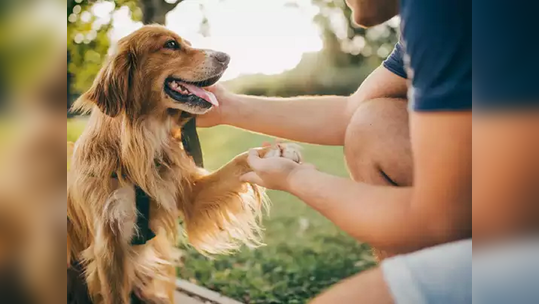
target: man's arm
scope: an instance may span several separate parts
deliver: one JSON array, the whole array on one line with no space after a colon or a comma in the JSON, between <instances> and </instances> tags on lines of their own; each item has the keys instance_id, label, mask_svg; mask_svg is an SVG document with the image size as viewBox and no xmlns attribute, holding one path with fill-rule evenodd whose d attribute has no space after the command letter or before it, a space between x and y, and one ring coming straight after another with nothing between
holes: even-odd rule
<instances>
[{"instance_id":1,"label":"man's arm","mask_svg":"<svg viewBox=\"0 0 539 304\"><path fill-rule=\"evenodd\" d=\"M281 159L261 159L252 156L249 163L255 172L245 175L245 180L273 188L287 191L298 197L358 240L369 243L377 248L398 253L410 252L421 248L464 238L471 236L471 144L471 112L441 112L439 113L414 113L411 117L411 133L415 167L415 186L406 188L368 185L316 171L311 166L291 164Z\"/></svg>"},{"instance_id":2,"label":"man's arm","mask_svg":"<svg viewBox=\"0 0 539 304\"><path fill-rule=\"evenodd\" d=\"M330 96L287 98L273 98L239 95L233 94L218 86L212 89L222 105L209 113L198 118L198 125L202 127L212 126L218 124L225 124L269 135L303 142L327 145L343 145L346 129L351 118L357 108L363 101L377 98L390 97L406 97L406 80L394 74L383 67L379 67L365 80L357 91L351 97Z\"/></svg>"},{"instance_id":3,"label":"man's arm","mask_svg":"<svg viewBox=\"0 0 539 304\"><path fill-rule=\"evenodd\" d=\"M498 238L503 238L539 232L539 136L539 110L531 108L504 112L482 113L474 117L473 128L474 147L473 152L473 174L474 194L473 215L474 237L478 244L489 242ZM503 102L510 105L517 102ZM539 100L535 103L539 105Z\"/></svg>"}]
</instances>

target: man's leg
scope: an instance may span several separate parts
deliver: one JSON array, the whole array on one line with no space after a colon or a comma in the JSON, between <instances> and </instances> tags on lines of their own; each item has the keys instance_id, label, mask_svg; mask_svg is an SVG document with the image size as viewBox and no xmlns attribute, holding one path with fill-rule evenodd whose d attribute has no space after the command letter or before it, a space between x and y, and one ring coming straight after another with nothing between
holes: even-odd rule
<instances>
[{"instance_id":1,"label":"man's leg","mask_svg":"<svg viewBox=\"0 0 539 304\"><path fill-rule=\"evenodd\" d=\"M391 304L395 303L388 287L384 280L383 271L379 268L375 268L364 272L340 282L333 286L323 293L308 303L310 304L359 303L357 304L366 303L387 304Z\"/></svg>"},{"instance_id":2,"label":"man's leg","mask_svg":"<svg viewBox=\"0 0 539 304\"><path fill-rule=\"evenodd\" d=\"M310 304L359 303L399 304L403 303L424 304L435 303L439 304L472 303L472 240L465 240L429 248L413 253L392 258L384 261L380 267L357 274L333 286L309 303ZM521 303L516 300L510 303ZM537 302L521 302L526 304Z\"/></svg>"},{"instance_id":3,"label":"man's leg","mask_svg":"<svg viewBox=\"0 0 539 304\"><path fill-rule=\"evenodd\" d=\"M410 143L407 102L402 99L389 99L376 99L367 101L360 105L353 116L346 131L345 142L345 155L349 171L355 181L381 185L412 186L413 172L412 155Z\"/></svg>"},{"instance_id":4,"label":"man's leg","mask_svg":"<svg viewBox=\"0 0 539 304\"><path fill-rule=\"evenodd\" d=\"M413 178L413 167L408 118L407 103L405 99L376 99L365 102L359 106L352 118L347 129L345 140L345 157L352 179L359 182L381 185L411 186ZM373 248L374 255L380 260L393 255Z\"/></svg>"}]
</instances>

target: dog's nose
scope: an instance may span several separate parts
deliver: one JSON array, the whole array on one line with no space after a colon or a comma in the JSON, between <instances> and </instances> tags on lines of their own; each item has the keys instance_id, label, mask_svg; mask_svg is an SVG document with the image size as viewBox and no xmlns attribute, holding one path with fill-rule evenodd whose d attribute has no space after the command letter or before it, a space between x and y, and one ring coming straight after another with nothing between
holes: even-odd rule
<instances>
[{"instance_id":1,"label":"dog's nose","mask_svg":"<svg viewBox=\"0 0 539 304\"><path fill-rule=\"evenodd\" d=\"M213 52L213 57L220 63L223 65L227 65L230 61L230 57L228 54L221 52L215 52L214 54Z\"/></svg>"}]
</instances>

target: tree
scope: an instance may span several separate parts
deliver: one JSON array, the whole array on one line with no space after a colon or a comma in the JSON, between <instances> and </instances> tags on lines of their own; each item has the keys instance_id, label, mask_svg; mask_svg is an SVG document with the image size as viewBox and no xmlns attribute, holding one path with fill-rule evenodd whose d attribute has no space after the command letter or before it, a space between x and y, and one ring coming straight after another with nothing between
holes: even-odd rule
<instances>
[{"instance_id":1,"label":"tree","mask_svg":"<svg viewBox=\"0 0 539 304\"><path fill-rule=\"evenodd\" d=\"M104 60L110 45L108 33L111 28L111 20L106 24L96 25L95 20L97 19L91 14L91 9L95 1L83 0L68 0L67 11L68 36L67 43L69 55L68 70L74 77L73 89L77 92L83 92L90 86ZM114 11L124 7L128 7L131 13L133 20L140 21L144 24L165 24L167 12L168 13L185 0L168 1L164 0L107 0L114 4Z\"/></svg>"},{"instance_id":2,"label":"tree","mask_svg":"<svg viewBox=\"0 0 539 304\"><path fill-rule=\"evenodd\" d=\"M380 60L388 55L397 39L397 27L386 24L369 29L359 28L354 26L352 21L350 8L346 5L345 0L312 0L314 4L320 8L320 13L315 17L315 21L322 27L324 46L324 51L329 59L337 66L346 66L363 64L365 60L370 60L375 61L371 64L379 64Z\"/></svg>"},{"instance_id":3,"label":"tree","mask_svg":"<svg viewBox=\"0 0 539 304\"><path fill-rule=\"evenodd\" d=\"M314 21L320 26L324 47L322 53L314 59L307 55L297 69L304 69L314 64L324 70L302 70L303 74L316 74L331 78L328 73L328 68L335 71L335 75L341 75L346 79L345 71L355 73L349 77L356 83L344 91L352 89L357 83L357 77L355 69L363 69L362 75L366 73L379 64L384 57L388 55L397 39L396 26L382 25L371 29L355 28L350 18L351 12L343 0L310 0L321 9ZM96 25L95 18L91 13L91 8L94 2L86 0L68 0L67 16L68 22L68 49L71 54L71 61L69 65L69 70L74 76L74 92L83 92L90 86L104 60L109 48L109 40L108 33L111 27L111 23ZM164 24L167 13L186 0L103 0L114 4L114 11L127 6L131 13L131 18L135 21L140 21L145 24L156 23ZM309 88L313 88L321 82L328 86L328 79L315 81ZM208 20L203 20L200 30L207 33ZM290 0L286 5L294 7L299 5L294 0Z\"/></svg>"},{"instance_id":4,"label":"tree","mask_svg":"<svg viewBox=\"0 0 539 304\"><path fill-rule=\"evenodd\" d=\"M166 14L175 8L179 4L185 0L178 0L174 3L168 2L164 0L140 0L140 4L142 9L142 22L145 24L149 24L156 23L164 25L166 20Z\"/></svg>"},{"instance_id":5,"label":"tree","mask_svg":"<svg viewBox=\"0 0 539 304\"><path fill-rule=\"evenodd\" d=\"M391 51L397 39L397 28L398 22L392 22L369 29L354 27L351 17L351 11L343 0L312 0L312 3L320 8L319 13L314 17L314 21L319 25L323 42L323 48L320 53L304 55L301 61L293 70L287 71L279 75L256 75L242 76L227 83L233 90L247 94L273 96L324 95L348 95L354 92L363 79L371 73ZM297 1L291 0L286 5L293 7L298 7Z\"/></svg>"}]
</instances>

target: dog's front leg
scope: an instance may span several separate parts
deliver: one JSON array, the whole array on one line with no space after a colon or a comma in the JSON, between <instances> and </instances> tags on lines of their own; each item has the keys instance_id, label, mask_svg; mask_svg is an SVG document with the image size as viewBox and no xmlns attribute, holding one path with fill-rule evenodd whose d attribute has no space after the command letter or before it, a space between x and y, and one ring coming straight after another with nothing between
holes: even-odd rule
<instances>
[{"instance_id":1,"label":"dog's front leg","mask_svg":"<svg viewBox=\"0 0 539 304\"><path fill-rule=\"evenodd\" d=\"M116 190L111 196L104 207L102 216L98 221L97 231L93 250L94 254L93 260L99 283L98 287L95 282L88 282L89 290L95 300L95 298L97 292L102 304L129 304L134 274L134 270L130 262L131 256L131 249L129 244L135 230L136 217L135 196L134 191L132 187L126 187ZM99 291L92 290L92 286L99 288Z\"/></svg>"},{"instance_id":2,"label":"dog's front leg","mask_svg":"<svg viewBox=\"0 0 539 304\"><path fill-rule=\"evenodd\" d=\"M215 172L200 178L196 181L193 191L193 199L189 202L183 202L180 207L183 212L189 242L199 251L210 254L225 253L236 249L243 244L250 246L257 246L261 244L259 236L261 230L259 224L265 199L264 189L252 184L241 182L240 177L251 170L247 162L248 153L243 153ZM296 145L290 144L279 144L269 147L262 148L258 150L260 157L285 157L298 162L302 159Z\"/></svg>"}]
</instances>

